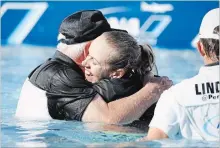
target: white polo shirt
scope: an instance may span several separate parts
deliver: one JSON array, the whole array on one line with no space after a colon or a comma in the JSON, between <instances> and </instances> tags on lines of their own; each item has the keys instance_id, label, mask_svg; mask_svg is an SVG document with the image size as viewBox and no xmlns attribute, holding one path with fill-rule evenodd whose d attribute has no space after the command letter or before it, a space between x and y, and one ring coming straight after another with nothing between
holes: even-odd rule
<instances>
[{"instance_id":1,"label":"white polo shirt","mask_svg":"<svg viewBox=\"0 0 220 148\"><path fill-rule=\"evenodd\" d=\"M15 117L22 120L48 120L52 119L50 115L49 115L47 103L46 91L42 90L35 86L30 82L28 78L27 78L24 83L20 94L16 111Z\"/></svg>"},{"instance_id":2,"label":"white polo shirt","mask_svg":"<svg viewBox=\"0 0 220 148\"><path fill-rule=\"evenodd\" d=\"M157 104L155 111L154 116L149 126L152 127L158 128L165 132L169 137L174 139L180 136L181 137L189 139L208 140L219 140L219 120L220 116L219 109L219 92L220 88L219 79L219 63L218 65L201 67L199 73L194 77L183 81L177 85L173 86L162 94Z\"/></svg>"}]
</instances>

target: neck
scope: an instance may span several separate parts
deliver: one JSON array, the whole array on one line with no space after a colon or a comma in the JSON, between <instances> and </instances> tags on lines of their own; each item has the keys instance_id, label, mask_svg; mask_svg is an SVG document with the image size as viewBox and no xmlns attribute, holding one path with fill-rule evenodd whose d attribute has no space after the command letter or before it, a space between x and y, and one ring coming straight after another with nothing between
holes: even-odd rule
<instances>
[{"instance_id":1,"label":"neck","mask_svg":"<svg viewBox=\"0 0 220 148\"><path fill-rule=\"evenodd\" d=\"M214 60L213 60L209 58L205 58L204 60L204 64L207 65L208 65L219 62L219 60L218 59Z\"/></svg>"},{"instance_id":2,"label":"neck","mask_svg":"<svg viewBox=\"0 0 220 148\"><path fill-rule=\"evenodd\" d=\"M67 45L63 43L59 43L57 46L57 50L64 54L65 55L71 58L72 60L71 55L69 51L68 45Z\"/></svg>"},{"instance_id":3,"label":"neck","mask_svg":"<svg viewBox=\"0 0 220 148\"><path fill-rule=\"evenodd\" d=\"M68 50L64 49L56 49L65 55L72 59L69 53L68 54Z\"/></svg>"}]
</instances>

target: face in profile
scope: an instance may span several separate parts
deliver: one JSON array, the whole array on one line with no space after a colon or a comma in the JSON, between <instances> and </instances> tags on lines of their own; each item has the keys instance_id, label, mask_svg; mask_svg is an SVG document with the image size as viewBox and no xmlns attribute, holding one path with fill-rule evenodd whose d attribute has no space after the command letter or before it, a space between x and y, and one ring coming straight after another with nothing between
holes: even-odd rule
<instances>
[{"instance_id":1,"label":"face in profile","mask_svg":"<svg viewBox=\"0 0 220 148\"><path fill-rule=\"evenodd\" d=\"M104 78L109 78L110 76L109 65L107 61L112 51L112 48L108 46L103 35L101 35L92 42L90 47L89 50L89 54L86 58L82 63L82 64L85 68L85 76L87 80L93 83L94 83Z\"/></svg>"}]
</instances>

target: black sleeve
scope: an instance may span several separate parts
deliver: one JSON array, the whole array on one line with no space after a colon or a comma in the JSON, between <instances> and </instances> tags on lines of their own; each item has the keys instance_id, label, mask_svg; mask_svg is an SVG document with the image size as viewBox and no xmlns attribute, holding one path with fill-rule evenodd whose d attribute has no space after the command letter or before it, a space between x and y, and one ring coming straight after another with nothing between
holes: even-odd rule
<instances>
[{"instance_id":1,"label":"black sleeve","mask_svg":"<svg viewBox=\"0 0 220 148\"><path fill-rule=\"evenodd\" d=\"M115 89L116 87L111 81L107 79L104 79L98 82L93 85L94 90L96 90L99 95L102 96L102 97L106 103L116 100L116 98L120 96L122 94L117 93L119 92L115 90L117 89Z\"/></svg>"},{"instance_id":2,"label":"black sleeve","mask_svg":"<svg viewBox=\"0 0 220 148\"><path fill-rule=\"evenodd\" d=\"M121 79L104 79L100 81L99 82L94 84L93 87L102 97L107 103L115 100L120 99L124 97L129 96L133 94L139 90L142 86L142 82L140 80L130 79L125 79L119 78Z\"/></svg>"},{"instance_id":3,"label":"black sleeve","mask_svg":"<svg viewBox=\"0 0 220 148\"><path fill-rule=\"evenodd\" d=\"M74 120L78 120L81 121L82 116L86 108L95 96L96 95L96 91L92 88L92 84L85 80L84 81L84 77L72 69L67 67L58 70L56 74L53 76L50 84L49 91L47 91L48 103L49 112L52 117L56 119Z\"/></svg>"},{"instance_id":4,"label":"black sleeve","mask_svg":"<svg viewBox=\"0 0 220 148\"><path fill-rule=\"evenodd\" d=\"M94 84L93 88L100 94L107 103L115 100L120 99L124 97L129 96L140 90L142 87L142 83L139 79L135 79L135 78L133 79L104 79ZM145 123L150 123L151 120L154 114L154 110L156 105L156 103L155 103L145 111L145 113L141 116L139 120L141 121L145 121Z\"/></svg>"}]
</instances>

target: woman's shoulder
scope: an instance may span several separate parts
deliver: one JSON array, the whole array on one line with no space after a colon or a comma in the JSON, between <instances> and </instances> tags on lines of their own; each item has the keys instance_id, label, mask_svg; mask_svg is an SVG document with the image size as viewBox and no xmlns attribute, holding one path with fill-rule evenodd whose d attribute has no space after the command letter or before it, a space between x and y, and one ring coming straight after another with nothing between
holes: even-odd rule
<instances>
[{"instance_id":1,"label":"woman's shoulder","mask_svg":"<svg viewBox=\"0 0 220 148\"><path fill-rule=\"evenodd\" d=\"M142 82L139 78L132 76L133 77L125 78L117 78L107 79L103 79L98 82L94 84L94 87L99 94L103 97L109 102L131 95L138 91L138 90L142 88Z\"/></svg>"}]
</instances>

